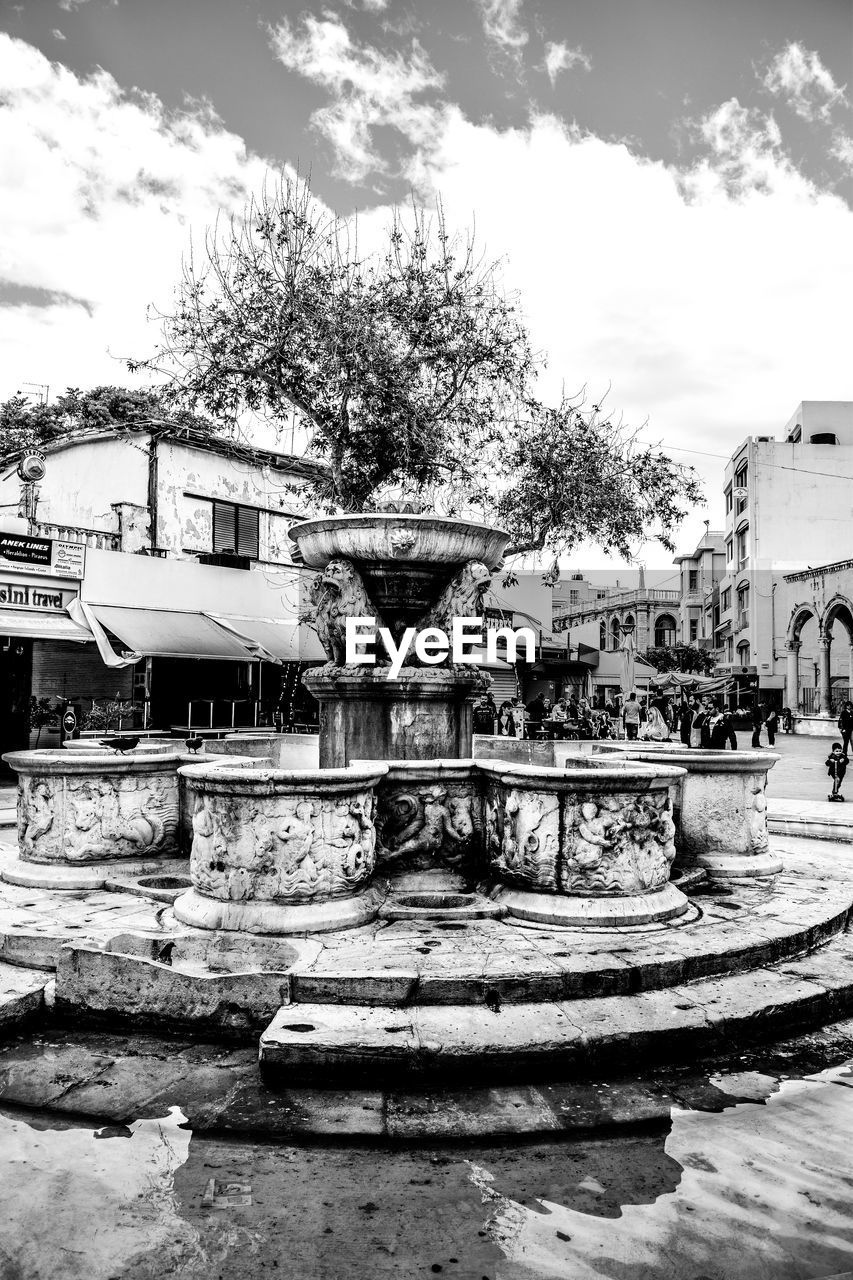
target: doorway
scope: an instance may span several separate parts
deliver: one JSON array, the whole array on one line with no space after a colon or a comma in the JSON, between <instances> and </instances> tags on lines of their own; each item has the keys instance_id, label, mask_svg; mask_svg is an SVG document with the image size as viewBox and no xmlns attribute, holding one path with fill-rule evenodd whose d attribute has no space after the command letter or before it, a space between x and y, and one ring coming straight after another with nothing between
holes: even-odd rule
<instances>
[{"instance_id":1,"label":"doorway","mask_svg":"<svg viewBox=\"0 0 853 1280\"><path fill-rule=\"evenodd\" d=\"M0 635L0 754L15 750L26 750L29 746L29 709L32 681L32 640ZM5 779L16 776L5 764L0 763L0 771Z\"/></svg>"}]
</instances>

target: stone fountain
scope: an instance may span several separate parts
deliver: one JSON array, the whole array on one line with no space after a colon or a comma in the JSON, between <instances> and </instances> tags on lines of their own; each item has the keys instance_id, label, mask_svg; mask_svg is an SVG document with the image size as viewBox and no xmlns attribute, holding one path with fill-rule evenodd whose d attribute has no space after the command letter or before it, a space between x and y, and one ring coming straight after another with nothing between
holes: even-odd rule
<instances>
[{"instance_id":1,"label":"stone fountain","mask_svg":"<svg viewBox=\"0 0 853 1280\"><path fill-rule=\"evenodd\" d=\"M568 744L472 743L472 702L486 680L476 665L407 660L393 677L381 652L374 667L346 663L346 619L372 617L397 641L407 627L451 630L454 618L476 618L509 539L501 529L431 516L384 513L304 521L291 531L303 560L315 573L313 620L329 659L304 677L322 707L319 743L260 738L224 742L203 757L141 751L122 760L95 750L17 753L7 758L20 774L21 856L2 865L11 884L70 887L82 864L133 863L155 851L170 858L190 846L189 887L130 926L59 939L52 952L39 933L39 963L57 967L56 1008L66 1018L159 1025L219 1038L257 1038L264 1074L286 1087L350 1089L358 1077L387 1084L470 1073L487 1086L531 1072L574 1070L706 1050L721 1029L736 1036L831 1009L819 983L806 981L785 1001L788 971L754 982L748 969L797 959L843 930L853 895L819 860L787 872L767 847L764 795L770 753L685 753L633 744L595 755ZM692 903L687 896L706 873L727 878L738 901ZM131 886L96 866L92 882L126 895Z\"/></svg>"},{"instance_id":2,"label":"stone fountain","mask_svg":"<svg viewBox=\"0 0 853 1280\"><path fill-rule=\"evenodd\" d=\"M345 665L344 626L347 617L374 617L398 639L406 627L450 629L454 617L481 617L483 596L509 542L507 533L488 526L432 516L377 514L309 520L289 531L306 566L317 571L314 594L316 624L329 660L326 666L306 673L305 684L320 704L320 767L343 766L352 758L390 760L470 757L473 700L487 684L475 666L405 665L394 680L382 666Z\"/></svg>"}]
</instances>

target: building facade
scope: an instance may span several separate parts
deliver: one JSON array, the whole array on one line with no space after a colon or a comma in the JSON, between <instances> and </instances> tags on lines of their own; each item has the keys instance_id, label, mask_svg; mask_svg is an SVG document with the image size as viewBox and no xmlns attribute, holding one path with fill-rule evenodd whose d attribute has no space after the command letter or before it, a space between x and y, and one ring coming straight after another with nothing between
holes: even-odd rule
<instances>
[{"instance_id":1,"label":"building facade","mask_svg":"<svg viewBox=\"0 0 853 1280\"><path fill-rule=\"evenodd\" d=\"M243 726L269 721L278 710L295 719L313 717L316 709L298 679L305 664L324 660L317 638L298 621L306 606L311 576L293 561L287 530L305 508L301 490L314 465L303 460L189 432L178 438L150 428L81 431L44 446L45 474L41 482L21 485L21 518L6 519L0 533L0 668L4 751L35 740L27 725L30 698L49 698L90 716L100 699L134 704L131 724L159 729ZM13 494L17 457L0 470ZM67 611L74 600L89 612L73 622ZM106 646L93 642L91 626L104 629Z\"/></svg>"},{"instance_id":2,"label":"building facade","mask_svg":"<svg viewBox=\"0 0 853 1280\"><path fill-rule=\"evenodd\" d=\"M786 573L798 572L827 561L827 549L838 548L840 558L850 546L853 515L853 401L803 401L788 422L781 440L768 437L749 437L732 456L725 471L725 574L720 582L715 637L720 672L749 677L766 699L791 705L786 691L788 614L784 583Z\"/></svg>"}]
</instances>

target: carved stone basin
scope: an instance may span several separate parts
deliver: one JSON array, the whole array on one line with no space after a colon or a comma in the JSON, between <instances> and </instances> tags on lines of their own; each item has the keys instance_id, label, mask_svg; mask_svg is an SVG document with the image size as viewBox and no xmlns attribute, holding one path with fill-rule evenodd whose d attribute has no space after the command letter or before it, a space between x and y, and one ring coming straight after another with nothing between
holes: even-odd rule
<instances>
[{"instance_id":1,"label":"carved stone basin","mask_svg":"<svg viewBox=\"0 0 853 1280\"><path fill-rule=\"evenodd\" d=\"M485 778L485 839L492 872L502 886L491 896L521 918L547 923L612 925L648 923L677 916L688 911L688 900L668 879L675 855L673 801L685 772L667 765L601 761L589 758L570 762L564 770L525 765L478 762L477 769Z\"/></svg>"},{"instance_id":2,"label":"carved stone basin","mask_svg":"<svg viewBox=\"0 0 853 1280\"><path fill-rule=\"evenodd\" d=\"M676 814L679 864L703 866L715 878L772 875L782 869L782 860L770 851L767 824L766 788L769 771L781 757L771 751L738 751L689 748L675 744L621 743L595 743L594 751L600 759L620 759L654 764L664 757L667 764L686 770Z\"/></svg>"},{"instance_id":3,"label":"carved stone basin","mask_svg":"<svg viewBox=\"0 0 853 1280\"><path fill-rule=\"evenodd\" d=\"M238 769L200 764L180 769L192 813L193 839L189 865L193 888L176 900L173 911L180 922L201 928L236 930L266 934L320 932L363 924L376 915L384 893L370 884L375 864L374 787L388 769L382 764L359 768L315 770Z\"/></svg>"},{"instance_id":4,"label":"carved stone basin","mask_svg":"<svg viewBox=\"0 0 853 1280\"><path fill-rule=\"evenodd\" d=\"M178 767L186 757L183 753L148 752L125 757L103 749L88 752L47 749L9 753L2 758L19 774L18 803L19 856L24 862L43 863L89 864L124 859L147 859L178 855L179 806Z\"/></svg>"},{"instance_id":5,"label":"carved stone basin","mask_svg":"<svg viewBox=\"0 0 853 1280\"><path fill-rule=\"evenodd\" d=\"M413 625L433 603L461 565L471 561L482 562L490 571L500 565L510 534L491 526L431 515L411 515L391 513L370 513L314 519L293 526L289 532L308 568L324 569L332 560L342 558L354 562L383 621L396 632L406 625Z\"/></svg>"}]
</instances>

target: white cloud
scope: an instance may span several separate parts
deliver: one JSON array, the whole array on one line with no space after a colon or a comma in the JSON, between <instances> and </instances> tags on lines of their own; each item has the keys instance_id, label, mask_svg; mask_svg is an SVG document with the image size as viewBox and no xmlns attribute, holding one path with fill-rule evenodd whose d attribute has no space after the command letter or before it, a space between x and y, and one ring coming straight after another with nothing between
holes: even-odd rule
<instances>
[{"instance_id":1,"label":"white cloud","mask_svg":"<svg viewBox=\"0 0 853 1280\"><path fill-rule=\"evenodd\" d=\"M528 35L521 25L520 18L524 0L475 0L481 12L484 32L488 40L498 45L504 50L517 55L528 40Z\"/></svg>"},{"instance_id":2,"label":"white cloud","mask_svg":"<svg viewBox=\"0 0 853 1280\"><path fill-rule=\"evenodd\" d=\"M833 155L843 167L853 174L853 137L841 130L834 133L831 149Z\"/></svg>"},{"instance_id":3,"label":"white cloud","mask_svg":"<svg viewBox=\"0 0 853 1280\"><path fill-rule=\"evenodd\" d=\"M424 95L443 86L443 77L435 70L417 40L412 40L407 53L382 54L374 48L353 43L343 23L331 16L319 19L307 15L298 27L285 19L271 34L272 49L284 66L330 91L331 103L313 114L312 122L330 140L335 149L339 172L351 180L361 180L370 173L388 169L374 141L374 131L380 127L394 127L418 147L428 145L440 125L441 113Z\"/></svg>"},{"instance_id":4,"label":"white cloud","mask_svg":"<svg viewBox=\"0 0 853 1280\"><path fill-rule=\"evenodd\" d=\"M260 186L267 168L247 152L241 139L227 132L209 111L169 115L154 96L127 96L104 71L81 80L25 43L0 34L0 82L4 86L0 118L0 294L20 304L0 306L0 397L11 395L23 381L47 382L54 388L131 379L124 365L109 355L147 355L156 340L155 326L146 322L146 305L168 306L192 232L200 237L221 208L241 208L247 192Z\"/></svg>"},{"instance_id":5,"label":"white cloud","mask_svg":"<svg viewBox=\"0 0 853 1280\"><path fill-rule=\"evenodd\" d=\"M829 123L835 106L848 104L844 86L837 85L831 72L823 63L818 52L806 50L799 42L791 42L773 60L763 78L762 84L770 92L785 99L791 107L801 118L812 122L818 120Z\"/></svg>"},{"instance_id":6,"label":"white cloud","mask_svg":"<svg viewBox=\"0 0 853 1280\"><path fill-rule=\"evenodd\" d=\"M505 279L520 294L538 346L549 358L541 386L549 394L586 387L595 403L611 388L606 401L637 425L648 418L647 439L711 453L728 453L749 434L775 434L803 397L850 399L848 307L853 283L853 214L837 196L818 191L785 159L773 121L755 118L732 101L706 121L707 154L686 172L633 154L627 147L586 134L549 115L536 118L528 128L501 131L469 122L458 112L449 113L439 147L423 158L417 176L424 186L441 192L450 221L458 226L476 218L478 234L490 257L506 256ZM712 503L685 528L683 544L702 535L705 515L719 528L723 462L687 454L675 455L698 466ZM665 552L650 553L650 563L666 564Z\"/></svg>"},{"instance_id":7,"label":"white cloud","mask_svg":"<svg viewBox=\"0 0 853 1280\"><path fill-rule=\"evenodd\" d=\"M779 127L773 116L742 105L733 97L692 125L706 147L706 155L680 177L682 190L688 199L707 199L723 189L734 200L750 192L772 193L781 189L796 189L806 199L814 190L812 184L796 169L785 152Z\"/></svg>"},{"instance_id":8,"label":"white cloud","mask_svg":"<svg viewBox=\"0 0 853 1280\"><path fill-rule=\"evenodd\" d=\"M562 42L547 42L544 65L553 87L559 74L563 70L571 69L576 66L581 66L587 71L591 71L592 63L587 54L579 47L573 48Z\"/></svg>"},{"instance_id":9,"label":"white cloud","mask_svg":"<svg viewBox=\"0 0 853 1280\"><path fill-rule=\"evenodd\" d=\"M283 49L292 68L326 88L331 98L321 122L336 142L344 171L364 176L380 166L374 129L391 124L404 130L416 150L404 173L426 196L441 192L451 226L477 225L479 242L490 258L506 256L505 283L520 292L537 347L548 356L543 393L586 386L595 402L604 396L632 422L650 421L647 436L681 448L728 454L748 434L775 434L802 398L850 399L847 309L853 286L853 214L839 198L814 186L791 164L776 119L728 100L694 125L702 155L686 169L651 161L622 144L588 135L552 116L538 116L523 128L503 130L469 121L457 106L439 100L440 77L415 45L404 59L353 44L339 23L326 18L287 31ZM0 76L7 104L0 115L0 247L0 277L56 296L51 305L0 309L3 396L26 380L84 386L128 376L106 351L135 354L152 346L156 331L143 320L145 303L167 304L191 230L198 238L218 207L242 206L244 190L261 186L265 166L207 112L170 116L154 97L128 97L103 73L82 81L20 42L0 36ZM705 514L717 525L722 462L686 454L702 471L715 504L684 530L683 544L702 535ZM364 243L388 220L387 207L362 216ZM661 551L649 563L666 564Z\"/></svg>"}]
</instances>

